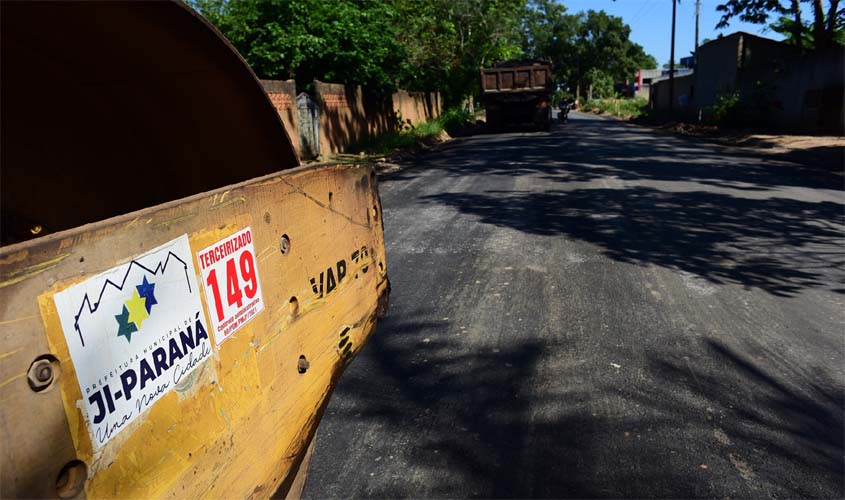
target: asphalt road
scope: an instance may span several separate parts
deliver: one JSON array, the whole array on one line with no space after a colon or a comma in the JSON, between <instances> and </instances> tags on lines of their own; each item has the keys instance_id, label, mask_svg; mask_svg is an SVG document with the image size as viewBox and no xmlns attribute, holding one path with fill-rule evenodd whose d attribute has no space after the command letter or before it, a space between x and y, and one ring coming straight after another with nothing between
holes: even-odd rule
<instances>
[{"instance_id":1,"label":"asphalt road","mask_svg":"<svg viewBox=\"0 0 845 500\"><path fill-rule=\"evenodd\" d=\"M321 424L305 494L311 498L432 497L828 497L845 497L844 433L845 377L845 204L842 165L811 167L573 113L568 124L556 125L551 132L476 136L452 141L380 181L392 288L389 316L344 375Z\"/></svg>"}]
</instances>

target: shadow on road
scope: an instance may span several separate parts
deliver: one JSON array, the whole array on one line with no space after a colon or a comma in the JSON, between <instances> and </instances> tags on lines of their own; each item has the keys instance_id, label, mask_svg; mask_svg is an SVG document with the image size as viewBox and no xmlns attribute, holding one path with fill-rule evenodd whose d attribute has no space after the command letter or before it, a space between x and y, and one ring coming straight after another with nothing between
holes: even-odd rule
<instances>
[{"instance_id":1,"label":"shadow on road","mask_svg":"<svg viewBox=\"0 0 845 500\"><path fill-rule=\"evenodd\" d=\"M828 288L844 294L845 262L845 204L832 200L831 190L843 191L842 171L770 160L743 153L727 152L712 145L656 135L634 127L616 123L595 127L595 120L583 119L560 128L553 134L508 134L496 137L478 137L421 159L418 166L398 173L394 179L410 179L432 169L447 176L538 176L554 189L542 191L509 190L434 194L421 199L423 203L445 205L480 218L481 222L541 235L564 235L598 245L607 256L620 261L642 265L653 264L693 273L715 284L736 284L765 290L776 295L789 296L808 288ZM790 196L792 187L828 190L828 201L809 201ZM576 140L566 135L566 127L580 126ZM606 189L596 182L585 188L585 183L603 179ZM615 134L614 141L607 140L607 133Z\"/></svg>"},{"instance_id":2,"label":"shadow on road","mask_svg":"<svg viewBox=\"0 0 845 500\"><path fill-rule=\"evenodd\" d=\"M831 380L821 371L787 362L783 356L759 343L744 349L747 355L716 340L705 339L706 355L722 366L722 370L704 370L693 360L668 360L663 356L651 359L651 369L664 387L658 394L641 392L636 396L638 402L673 416L672 421L684 419L688 427L710 431L741 474L751 476L758 474L774 480L775 485L797 497L811 498L818 497L821 491L837 492L836 497L845 496L845 418L845 397L841 389L841 381ZM826 479L819 484L809 484L801 479L807 474L819 474ZM766 491L759 491L757 496L770 496Z\"/></svg>"},{"instance_id":3,"label":"shadow on road","mask_svg":"<svg viewBox=\"0 0 845 500\"><path fill-rule=\"evenodd\" d=\"M446 204L466 213L478 216L481 222L508 227L535 234L568 236L599 245L605 255L616 260L640 265L653 264L693 273L716 284L735 284L763 289L777 295L792 295L805 288L826 287L845 293L841 286L842 280L831 280L831 273L842 276L841 270L845 264L842 225L845 221L842 204L827 202L810 203L782 198L750 199L705 192L669 192L643 187L620 189L577 189L572 191L530 192L445 193L426 197L425 202Z\"/></svg>"},{"instance_id":4,"label":"shadow on road","mask_svg":"<svg viewBox=\"0 0 845 500\"><path fill-rule=\"evenodd\" d=\"M843 491L843 397L836 382L809 368L792 366L758 344L736 349L707 338L700 350L716 361L700 366L694 359L671 359L655 356L647 363L650 383L621 383L584 373L583 368L568 366L549 382L546 363L565 347L536 339L515 339L500 351L471 351L459 340L448 340L449 322L419 322L411 318L389 318L379 327L391 334L373 336L357 368L345 376L339 391L354 406L344 406L331 418L364 422L367 429L383 428L412 440L400 443L406 452L397 477L383 479L369 486L376 489L348 491L347 495L371 498L412 498L420 496L412 476L423 470L426 497L519 498L693 498L769 496L773 493L812 498ZM595 413L599 401L632 409L613 416ZM735 486L740 475L746 482L744 487Z\"/></svg>"},{"instance_id":5,"label":"shadow on road","mask_svg":"<svg viewBox=\"0 0 845 500\"><path fill-rule=\"evenodd\" d=\"M544 394L531 384L537 364L549 346L536 339L512 342L506 349L481 352L468 350L460 341L443 340L449 323L418 322L406 317L402 319L388 318L379 326L392 332L390 336L376 335L368 342L366 358L342 382L343 397L355 402L340 419L361 418L370 426L381 425L414 435L406 457L414 469L403 469L404 480L379 482L380 490L356 493L371 498L411 498L419 496L408 476L417 470L442 471L442 481L426 483L426 496L437 497L469 496L479 498L567 497L578 498L601 496L588 472L590 465L583 452L592 448L589 429L596 429L600 423L577 405L591 397L586 392L571 391L563 395ZM556 406L562 396L570 403L565 415L546 419L532 415L531 410L545 401ZM440 339L423 341L424 336Z\"/></svg>"},{"instance_id":6,"label":"shadow on road","mask_svg":"<svg viewBox=\"0 0 845 500\"><path fill-rule=\"evenodd\" d=\"M794 152L779 154L762 154L749 149L727 147L691 138L679 137L611 120L583 117L566 124L557 125L551 133L538 132L485 135L459 139L435 150L432 154L420 156L415 162L423 169L435 169L445 175L461 176L476 174L515 176L530 174L548 174L550 180L561 182L586 182L604 177L614 176L623 180L644 180L699 183L703 185L760 191L786 187L802 187L841 190L845 187L845 148L825 147L820 151ZM418 169L409 169L387 177L386 181L413 178L423 173Z\"/></svg>"},{"instance_id":7,"label":"shadow on road","mask_svg":"<svg viewBox=\"0 0 845 500\"><path fill-rule=\"evenodd\" d=\"M595 327L603 320L592 318L586 332L572 333L568 323L551 332L514 329L466 334L468 298L456 318L445 317L464 288L480 283L474 277L458 277L465 261L450 253L423 255L421 237L393 246L394 306L341 382L323 424L323 456L312 476L334 480L319 491L322 496L381 498L452 497L505 498L630 498L843 497L843 400L841 380L830 380L828 373L842 373L829 359L817 359L814 366L799 364L801 348L786 347L779 331L768 345L759 328L725 343L704 332L653 337L655 325L636 325L613 336ZM466 138L420 159L417 166L387 176L385 183L407 180L393 194L405 210L444 207L430 212L460 212L472 224L499 226L538 236L561 236L590 243L613 260L643 266L661 266L697 276L711 283L737 285L765 291L781 303L805 290L845 291L843 286L845 209L841 171L767 160L652 134L620 124L596 126L593 120L575 120L553 132ZM453 182L438 192L415 189L413 182L437 182L444 177ZM476 182L484 175L502 179L499 183ZM583 127L576 137L567 136L566 127ZM472 256L475 248L466 244L460 251ZM534 176L548 182L521 182ZM842 358L834 347L830 359Z\"/></svg>"}]
</instances>

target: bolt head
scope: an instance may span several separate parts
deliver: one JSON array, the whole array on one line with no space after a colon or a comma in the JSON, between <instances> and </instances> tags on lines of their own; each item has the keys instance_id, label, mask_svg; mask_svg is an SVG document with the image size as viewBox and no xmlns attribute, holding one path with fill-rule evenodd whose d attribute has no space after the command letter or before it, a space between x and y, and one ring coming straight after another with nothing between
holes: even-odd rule
<instances>
[{"instance_id":1,"label":"bolt head","mask_svg":"<svg viewBox=\"0 0 845 500\"><path fill-rule=\"evenodd\" d=\"M38 380L41 382L48 382L52 377L52 367L48 365L41 367L36 375Z\"/></svg>"},{"instance_id":2,"label":"bolt head","mask_svg":"<svg viewBox=\"0 0 845 500\"><path fill-rule=\"evenodd\" d=\"M51 384L54 378L53 367L49 359L37 359L31 366L26 377L31 388L36 391L42 390Z\"/></svg>"},{"instance_id":3,"label":"bolt head","mask_svg":"<svg viewBox=\"0 0 845 500\"><path fill-rule=\"evenodd\" d=\"M303 356L301 356L298 361L298 367L297 365L298 371L301 375L302 374L306 372L310 366L310 364L307 359Z\"/></svg>"}]
</instances>

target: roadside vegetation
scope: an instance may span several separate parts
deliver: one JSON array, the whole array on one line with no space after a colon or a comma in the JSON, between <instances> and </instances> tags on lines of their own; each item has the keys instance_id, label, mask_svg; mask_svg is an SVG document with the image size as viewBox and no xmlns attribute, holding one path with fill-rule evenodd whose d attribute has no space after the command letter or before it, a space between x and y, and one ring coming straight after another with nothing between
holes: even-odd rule
<instances>
[{"instance_id":1,"label":"roadside vegetation","mask_svg":"<svg viewBox=\"0 0 845 500\"><path fill-rule=\"evenodd\" d=\"M526 58L549 60L553 65L555 80L574 94L631 77L639 67L656 67L656 60L630 39L631 28L620 18L600 11L571 12L558 0L391 0L369 1L347 0L188 0L192 6L222 32L238 50L261 79L296 79L297 88L308 91L315 80L361 86L371 92L391 92L399 88L410 91L439 92L446 108L461 106L470 109L479 96L478 71L480 67L490 67L498 60Z\"/></svg>"},{"instance_id":2,"label":"roadside vegetation","mask_svg":"<svg viewBox=\"0 0 845 500\"><path fill-rule=\"evenodd\" d=\"M550 62L558 89L552 101L556 107L562 97L578 100L584 110L631 119L668 121L668 117L650 116L645 100L618 100L617 88L642 68L658 68L658 61L630 39L631 29L622 19L600 10L571 11L565 0L186 0L227 37L261 79L295 79L298 89L311 93L314 80L360 86L369 93L385 95L401 89L413 92L439 92L444 109L462 108L472 113L479 98L479 69L507 59L542 59ZM785 41L806 50L841 48L845 42L845 11L840 0L718 0L719 28L727 27L734 18L765 26L786 37ZM771 109L762 91L753 96L725 95L704 118L721 127L745 127L770 123L766 113ZM371 146L382 140L381 149L399 147L435 134L438 125L448 132L454 116L372 140Z\"/></svg>"},{"instance_id":3,"label":"roadside vegetation","mask_svg":"<svg viewBox=\"0 0 845 500\"><path fill-rule=\"evenodd\" d=\"M460 134L462 130L474 123L474 115L461 108L456 107L445 110L439 118L422 123L416 126L410 126L406 125L400 129L384 133L370 138L364 141L356 148L355 152L362 153L372 156L384 156L403 151L411 150L447 140L454 134Z\"/></svg>"},{"instance_id":4,"label":"roadside vegetation","mask_svg":"<svg viewBox=\"0 0 845 500\"><path fill-rule=\"evenodd\" d=\"M646 114L648 110L648 100L641 98L628 98L624 99L614 98L609 99L594 99L586 102L582 107L582 111L615 116L626 119L640 118Z\"/></svg>"}]
</instances>

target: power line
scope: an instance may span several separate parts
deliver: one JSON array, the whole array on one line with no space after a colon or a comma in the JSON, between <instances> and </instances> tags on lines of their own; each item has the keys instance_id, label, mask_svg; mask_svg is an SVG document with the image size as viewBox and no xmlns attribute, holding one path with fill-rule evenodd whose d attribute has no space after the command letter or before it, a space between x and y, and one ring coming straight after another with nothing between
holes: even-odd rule
<instances>
[{"instance_id":1,"label":"power line","mask_svg":"<svg viewBox=\"0 0 845 500\"><path fill-rule=\"evenodd\" d=\"M629 23L633 23L635 21L639 19L646 9L646 8L650 6L653 8L655 4L654 5L653 0L645 0L641 7L635 14L631 19Z\"/></svg>"}]
</instances>

